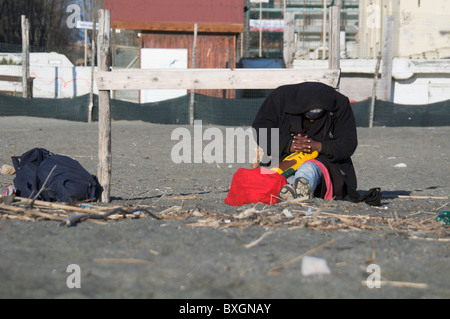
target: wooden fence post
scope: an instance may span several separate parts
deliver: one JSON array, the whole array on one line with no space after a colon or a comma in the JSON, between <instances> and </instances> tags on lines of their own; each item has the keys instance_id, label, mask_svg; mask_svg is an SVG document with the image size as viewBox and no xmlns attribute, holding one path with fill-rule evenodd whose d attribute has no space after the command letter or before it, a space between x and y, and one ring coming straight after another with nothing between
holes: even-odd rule
<instances>
[{"instance_id":1,"label":"wooden fence post","mask_svg":"<svg viewBox=\"0 0 450 319\"><path fill-rule=\"evenodd\" d=\"M110 95L110 90L99 90L98 94L99 106L99 149L98 178L100 183L103 188L102 197L102 202L109 203L110 199L111 162L111 118ZM99 71L110 71L111 59L111 20L110 11L101 9L99 13L98 52L98 65L97 67Z\"/></svg>"},{"instance_id":2,"label":"wooden fence post","mask_svg":"<svg viewBox=\"0 0 450 319\"><path fill-rule=\"evenodd\" d=\"M382 94L381 98L382 100L391 102L392 76L393 52L394 20L393 16L385 16L384 29L383 35L382 62L382 77L381 81L382 89Z\"/></svg>"},{"instance_id":3,"label":"wooden fence post","mask_svg":"<svg viewBox=\"0 0 450 319\"><path fill-rule=\"evenodd\" d=\"M330 25L329 48L329 69L340 70L340 7L334 6L330 8Z\"/></svg>"},{"instance_id":4,"label":"wooden fence post","mask_svg":"<svg viewBox=\"0 0 450 319\"><path fill-rule=\"evenodd\" d=\"M189 116L189 121L190 125L194 125L195 103L195 91L193 88L190 93L190 97ZM197 37L198 25L196 22L194 25L194 30L193 47L191 61L191 68L195 69L196 65L196 53Z\"/></svg>"},{"instance_id":5,"label":"wooden fence post","mask_svg":"<svg viewBox=\"0 0 450 319\"><path fill-rule=\"evenodd\" d=\"M374 113L375 109L376 98L377 84L380 66L381 57L380 53L377 58L376 66L375 71L373 84L372 95L371 103L369 113L369 128L372 128L373 126Z\"/></svg>"},{"instance_id":6,"label":"wooden fence post","mask_svg":"<svg viewBox=\"0 0 450 319\"><path fill-rule=\"evenodd\" d=\"M291 68L293 63L295 52L295 33L294 29L295 19L295 13L291 12L286 12L284 19L283 47L283 55L286 68Z\"/></svg>"},{"instance_id":7,"label":"wooden fence post","mask_svg":"<svg viewBox=\"0 0 450 319\"><path fill-rule=\"evenodd\" d=\"M29 77L29 22L25 15L21 15L22 37L22 95L25 99L29 97L29 85L28 81Z\"/></svg>"},{"instance_id":8,"label":"wooden fence post","mask_svg":"<svg viewBox=\"0 0 450 319\"><path fill-rule=\"evenodd\" d=\"M94 84L95 62L95 57L97 53L96 27L96 23L97 23L95 15L94 15L92 32L91 51L91 74L90 93L89 97L88 114L88 121L89 123L93 122L93 117L92 119L94 104Z\"/></svg>"}]
</instances>

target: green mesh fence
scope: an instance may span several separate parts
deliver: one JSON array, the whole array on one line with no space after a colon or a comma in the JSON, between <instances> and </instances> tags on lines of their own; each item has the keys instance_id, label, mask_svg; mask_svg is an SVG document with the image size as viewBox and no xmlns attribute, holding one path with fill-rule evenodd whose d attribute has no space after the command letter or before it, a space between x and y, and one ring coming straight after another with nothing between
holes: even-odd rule
<instances>
[{"instance_id":1,"label":"green mesh fence","mask_svg":"<svg viewBox=\"0 0 450 319\"><path fill-rule=\"evenodd\" d=\"M166 124L189 124L189 103L190 99L189 94L181 97L158 102L140 104L117 100L111 100L111 116L113 120L138 120L155 123ZM97 109L94 109L95 116L97 116ZM96 102L95 105L99 105Z\"/></svg>"},{"instance_id":2,"label":"green mesh fence","mask_svg":"<svg viewBox=\"0 0 450 319\"><path fill-rule=\"evenodd\" d=\"M425 127L430 126L450 126L450 100L426 105L406 105L396 104L384 101L376 100L373 118L373 126L399 127L400 126ZM352 103L352 107L358 126L363 127L369 127L369 122L371 99L365 101Z\"/></svg>"},{"instance_id":3,"label":"green mesh fence","mask_svg":"<svg viewBox=\"0 0 450 319\"><path fill-rule=\"evenodd\" d=\"M249 99L225 99L210 97L202 95L196 95L195 102L195 109L194 118L202 120L203 124L212 124L230 126L238 126L251 125L259 109L265 98Z\"/></svg>"},{"instance_id":4,"label":"green mesh fence","mask_svg":"<svg viewBox=\"0 0 450 319\"><path fill-rule=\"evenodd\" d=\"M87 122L88 116L89 95L66 99L50 99L38 98L28 99L0 94L0 116L23 116L38 117ZM402 105L376 100L374 111L373 125L393 127L400 126L449 126L450 112L450 100L427 105ZM177 98L158 102L139 104L118 100L111 100L111 116L113 120L127 120L131 121L138 120L152 123L185 125L189 123L189 116L190 94ZM250 126L264 98L242 99L224 99L195 94L194 105L195 109L194 118L201 121L205 124L231 126ZM371 99L365 101L352 103L352 107L358 127L367 127L369 123ZM94 101L93 120L98 121L98 97L95 96Z\"/></svg>"},{"instance_id":5,"label":"green mesh fence","mask_svg":"<svg viewBox=\"0 0 450 319\"><path fill-rule=\"evenodd\" d=\"M20 116L39 117L59 119L74 121L87 121L88 115L89 95L79 97L75 98L61 99L35 98L29 99L2 94L0 94L0 116Z\"/></svg>"}]
</instances>

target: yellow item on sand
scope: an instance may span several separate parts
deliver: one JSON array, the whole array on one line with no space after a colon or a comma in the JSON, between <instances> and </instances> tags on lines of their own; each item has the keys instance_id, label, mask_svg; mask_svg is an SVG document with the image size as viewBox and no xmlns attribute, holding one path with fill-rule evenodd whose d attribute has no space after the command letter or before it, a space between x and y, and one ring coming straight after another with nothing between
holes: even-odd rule
<instances>
[{"instance_id":1,"label":"yellow item on sand","mask_svg":"<svg viewBox=\"0 0 450 319\"><path fill-rule=\"evenodd\" d=\"M280 164L279 167L275 167L270 170L272 170L287 178L295 173L302 163L307 160L316 158L318 155L318 151L313 151L312 153L296 152L291 154L285 158L283 160Z\"/></svg>"}]
</instances>

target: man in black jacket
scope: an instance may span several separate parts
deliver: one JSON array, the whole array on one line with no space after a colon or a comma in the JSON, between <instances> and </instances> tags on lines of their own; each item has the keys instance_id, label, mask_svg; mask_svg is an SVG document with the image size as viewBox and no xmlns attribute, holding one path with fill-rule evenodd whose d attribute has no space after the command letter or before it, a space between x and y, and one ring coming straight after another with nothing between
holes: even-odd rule
<instances>
[{"instance_id":1,"label":"man in black jacket","mask_svg":"<svg viewBox=\"0 0 450 319\"><path fill-rule=\"evenodd\" d=\"M293 177L287 179L288 184L280 190L280 200L287 200L302 196L325 198L327 188L322 171L319 166L326 168L332 183L333 195L335 199L343 199L350 193L355 194L357 185L356 175L351 158L357 146L357 133L355 119L348 98L329 86L318 82L307 82L299 84L280 86L269 95L260 108L252 125L256 132L257 143L262 147L265 155L270 156L273 160L276 156L280 161L291 153L298 152L311 153L317 150L319 154L316 160L321 163L308 162L301 165ZM279 149L272 149L270 131L277 127L279 131ZM267 141L262 141L263 137L260 133L260 129L266 129L267 135ZM268 145L265 150L263 144Z\"/></svg>"}]
</instances>

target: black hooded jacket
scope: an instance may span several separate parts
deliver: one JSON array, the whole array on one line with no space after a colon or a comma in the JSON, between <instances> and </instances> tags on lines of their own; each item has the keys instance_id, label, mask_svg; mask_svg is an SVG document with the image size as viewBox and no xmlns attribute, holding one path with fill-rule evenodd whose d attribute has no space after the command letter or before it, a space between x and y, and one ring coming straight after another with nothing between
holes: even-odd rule
<instances>
[{"instance_id":1,"label":"black hooded jacket","mask_svg":"<svg viewBox=\"0 0 450 319\"><path fill-rule=\"evenodd\" d=\"M288 155L293 136L298 134L307 135L311 138L322 143L322 149L317 159L327 167L333 184L334 195L336 199L343 199L347 194L347 187L356 190L357 180L351 157L356 149L358 143L355 119L348 98L329 86L318 82L307 82L299 84L280 86L269 95L261 106L252 125L255 130L257 142L264 150L265 155L276 156L281 160ZM316 108L324 109L326 114L314 122L311 127L305 128L302 114ZM270 134L272 128L279 128L279 149L271 150L271 138ZM326 191L325 182L316 189L315 197L323 197ZM262 142L262 136L259 131L267 128L267 141Z\"/></svg>"}]
</instances>

